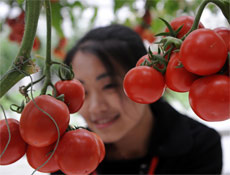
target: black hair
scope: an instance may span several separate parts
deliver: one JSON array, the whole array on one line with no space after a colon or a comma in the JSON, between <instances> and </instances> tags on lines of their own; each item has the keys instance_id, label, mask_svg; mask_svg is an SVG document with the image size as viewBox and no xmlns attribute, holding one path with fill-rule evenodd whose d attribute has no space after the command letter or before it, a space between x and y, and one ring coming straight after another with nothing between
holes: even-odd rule
<instances>
[{"instance_id":1,"label":"black hair","mask_svg":"<svg viewBox=\"0 0 230 175\"><path fill-rule=\"evenodd\" d=\"M116 70L113 63L114 61L123 67L126 72L133 67L135 67L137 61L141 57L147 53L146 49L141 38L136 32L129 28L125 26L117 24L114 24L104 27L95 28L90 31L76 43L76 44L67 54L65 60L66 65L70 65L77 51L87 52L94 54L101 59L107 70L109 70L111 74L115 74Z\"/></svg>"}]
</instances>

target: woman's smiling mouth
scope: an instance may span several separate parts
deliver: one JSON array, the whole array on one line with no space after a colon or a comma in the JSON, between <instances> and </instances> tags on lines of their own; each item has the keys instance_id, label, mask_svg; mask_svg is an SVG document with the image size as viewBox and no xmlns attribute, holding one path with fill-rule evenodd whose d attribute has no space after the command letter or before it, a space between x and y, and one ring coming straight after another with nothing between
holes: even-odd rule
<instances>
[{"instance_id":1,"label":"woman's smiling mouth","mask_svg":"<svg viewBox=\"0 0 230 175\"><path fill-rule=\"evenodd\" d=\"M119 114L117 115L116 115L112 117L108 117L100 119L98 119L94 121L93 122L96 127L100 129L103 129L110 126L119 118Z\"/></svg>"}]
</instances>

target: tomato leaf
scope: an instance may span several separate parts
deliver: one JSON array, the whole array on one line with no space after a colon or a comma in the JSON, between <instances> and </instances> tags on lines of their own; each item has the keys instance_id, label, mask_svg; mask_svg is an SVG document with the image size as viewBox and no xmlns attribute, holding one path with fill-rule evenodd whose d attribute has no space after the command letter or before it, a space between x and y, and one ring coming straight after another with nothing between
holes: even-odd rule
<instances>
[{"instance_id":1,"label":"tomato leaf","mask_svg":"<svg viewBox=\"0 0 230 175\"><path fill-rule=\"evenodd\" d=\"M94 13L90 21L92 25L93 22L94 23L98 13L98 7L95 6L94 9Z\"/></svg>"},{"instance_id":2,"label":"tomato leaf","mask_svg":"<svg viewBox=\"0 0 230 175\"><path fill-rule=\"evenodd\" d=\"M173 35L175 37L176 36L175 32L169 23L164 19L160 17L158 18L163 21L169 30L169 31L172 37Z\"/></svg>"},{"instance_id":3,"label":"tomato leaf","mask_svg":"<svg viewBox=\"0 0 230 175\"><path fill-rule=\"evenodd\" d=\"M63 19L62 15L61 14L61 9L62 7L60 3L52 3L51 7L52 9L52 25L55 29L57 33L60 37L64 36L64 34L61 26Z\"/></svg>"},{"instance_id":4,"label":"tomato leaf","mask_svg":"<svg viewBox=\"0 0 230 175\"><path fill-rule=\"evenodd\" d=\"M24 3L24 0L17 0L17 2L20 6L21 5Z\"/></svg>"}]
</instances>

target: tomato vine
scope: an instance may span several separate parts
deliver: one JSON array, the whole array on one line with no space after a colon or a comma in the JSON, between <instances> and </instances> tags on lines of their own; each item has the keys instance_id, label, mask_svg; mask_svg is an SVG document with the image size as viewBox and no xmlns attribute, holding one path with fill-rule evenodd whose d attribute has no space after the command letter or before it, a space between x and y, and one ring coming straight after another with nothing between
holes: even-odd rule
<instances>
[{"instance_id":1,"label":"tomato vine","mask_svg":"<svg viewBox=\"0 0 230 175\"><path fill-rule=\"evenodd\" d=\"M38 71L38 69L34 63L31 58L31 52L36 32L37 28L40 11L41 8L44 1L44 0L35 1L33 0L27 0L26 3L26 15L25 30L22 41L21 46L17 55L12 65L9 70L3 76L0 80L0 90L1 88L0 94L0 98L7 93L7 91L23 78L25 77L25 74L23 74L15 69L15 67L29 74L32 74Z\"/></svg>"}]
</instances>

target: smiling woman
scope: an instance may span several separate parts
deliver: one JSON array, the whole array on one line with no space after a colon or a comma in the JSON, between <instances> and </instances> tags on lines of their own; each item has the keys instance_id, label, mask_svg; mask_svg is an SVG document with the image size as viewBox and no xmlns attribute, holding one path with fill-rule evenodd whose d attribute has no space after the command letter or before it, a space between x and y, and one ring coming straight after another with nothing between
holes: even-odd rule
<instances>
[{"instance_id":1,"label":"smiling woman","mask_svg":"<svg viewBox=\"0 0 230 175\"><path fill-rule=\"evenodd\" d=\"M125 94L123 90L123 80L125 75L131 68L135 66L139 58L146 54L146 50L140 37L132 30L127 27L119 25L111 25L97 28L90 31L81 39L77 43L67 54L65 62L72 65L75 74L75 78L82 82L85 89L85 101L79 112L87 122L88 129L97 133L102 139L105 144L106 150L106 154L105 158L97 168L93 174L158 174L162 173L167 174L194 174L198 173L215 174L220 174L222 167L222 152L220 138L219 134L214 130L190 118L179 113L162 99L152 104L141 104L131 101ZM62 172L56 172L55 174L62 174Z\"/></svg>"},{"instance_id":2,"label":"smiling woman","mask_svg":"<svg viewBox=\"0 0 230 175\"><path fill-rule=\"evenodd\" d=\"M75 70L76 78L80 80L83 84L86 90L86 96L84 104L82 108L79 112L83 115L90 129L100 134L105 143L116 142L121 139L131 131L141 136L146 135L145 132L150 132L142 127L145 127L151 128L152 118L151 114L150 109L147 110L146 106L135 103L126 97L122 90L122 81L121 76L115 75L116 81L112 81L111 75L97 56L89 53L84 53L84 51L80 51L74 56L73 65L73 69ZM138 123L144 123L148 125L141 125ZM119 73L124 75L124 71ZM106 133L110 133L109 135Z\"/></svg>"}]
</instances>

